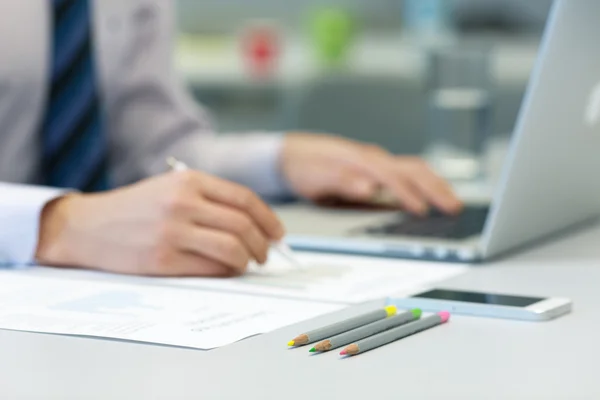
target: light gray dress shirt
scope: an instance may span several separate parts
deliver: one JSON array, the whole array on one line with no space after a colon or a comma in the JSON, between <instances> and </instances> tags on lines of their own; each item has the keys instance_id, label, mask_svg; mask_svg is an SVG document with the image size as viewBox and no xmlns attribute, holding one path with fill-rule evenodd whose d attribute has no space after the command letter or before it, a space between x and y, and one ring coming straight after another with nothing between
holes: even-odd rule
<instances>
[{"instance_id":1,"label":"light gray dress shirt","mask_svg":"<svg viewBox=\"0 0 600 400\"><path fill-rule=\"evenodd\" d=\"M198 106L185 89L173 68L174 20L173 2L165 0L94 0L94 30L97 63L107 124L113 182L118 185L127 184L165 171L165 159L171 155L179 158L190 166L247 185L263 196L276 196L288 193L279 171L278 161L282 139L281 135L257 132L234 135L215 135L215 129L207 113ZM0 5L0 144L0 265L32 262L37 241L39 212L45 203L62 192L34 185L39 182L39 123L45 107L48 73L50 3L46 0L1 0Z\"/></svg>"}]
</instances>

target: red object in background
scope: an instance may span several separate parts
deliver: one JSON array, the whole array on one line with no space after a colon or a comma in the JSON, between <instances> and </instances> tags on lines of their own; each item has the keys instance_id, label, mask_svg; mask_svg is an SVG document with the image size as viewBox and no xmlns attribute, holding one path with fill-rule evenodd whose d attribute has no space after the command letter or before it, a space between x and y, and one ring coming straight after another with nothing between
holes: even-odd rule
<instances>
[{"instance_id":1,"label":"red object in background","mask_svg":"<svg viewBox=\"0 0 600 400\"><path fill-rule=\"evenodd\" d=\"M246 29L244 33L243 44L246 61L248 65L251 74L257 77L262 78L270 76L275 70L279 54L279 35L275 27L266 26L253 26Z\"/></svg>"}]
</instances>

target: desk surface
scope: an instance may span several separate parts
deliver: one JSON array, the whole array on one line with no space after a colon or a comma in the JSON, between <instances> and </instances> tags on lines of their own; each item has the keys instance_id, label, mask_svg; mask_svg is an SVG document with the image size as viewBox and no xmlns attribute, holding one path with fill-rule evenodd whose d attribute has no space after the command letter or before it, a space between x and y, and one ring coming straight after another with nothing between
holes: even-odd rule
<instances>
[{"instance_id":1,"label":"desk surface","mask_svg":"<svg viewBox=\"0 0 600 400\"><path fill-rule=\"evenodd\" d=\"M478 267L445 285L465 289L492 290L536 295L567 296L574 300L574 313L552 322L532 323L455 316L448 324L354 358L340 360L336 354L309 356L306 350L287 350L285 344L294 334L331 320L323 317L208 352L119 342L5 331L0 331L0 398L7 399L258 399L296 399L325 398L358 399L370 398L385 399L600 399L600 389L595 368L600 349L597 339L600 271L600 226L486 266ZM361 312L361 307L342 311L337 317L349 316Z\"/></svg>"}]
</instances>

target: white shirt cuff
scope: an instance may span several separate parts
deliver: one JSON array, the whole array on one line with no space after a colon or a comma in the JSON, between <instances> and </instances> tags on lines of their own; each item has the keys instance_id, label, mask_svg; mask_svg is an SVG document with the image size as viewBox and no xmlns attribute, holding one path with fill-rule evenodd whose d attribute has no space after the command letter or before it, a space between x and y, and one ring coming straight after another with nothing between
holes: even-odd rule
<instances>
[{"instance_id":1,"label":"white shirt cuff","mask_svg":"<svg viewBox=\"0 0 600 400\"><path fill-rule=\"evenodd\" d=\"M220 135L210 138L192 137L177 144L172 154L191 167L249 187L263 197L274 198L291 197L293 194L282 175L280 165L280 156L284 138L284 134L262 133L246 133L242 134Z\"/></svg>"},{"instance_id":2,"label":"white shirt cuff","mask_svg":"<svg viewBox=\"0 0 600 400\"><path fill-rule=\"evenodd\" d=\"M0 266L10 266L24 264L32 264L35 260L35 252L37 247L39 232L40 214L44 206L50 201L62 195L66 191L54 188L4 183L0 183Z\"/></svg>"},{"instance_id":3,"label":"white shirt cuff","mask_svg":"<svg viewBox=\"0 0 600 400\"><path fill-rule=\"evenodd\" d=\"M259 194L266 197L278 197L290 195L291 193L281 172L280 163L280 157L282 149L284 136L280 134L246 134L246 137L238 136L219 136L219 145L223 150L223 156L219 158L217 168L218 174L224 178L238 182L251 188Z\"/></svg>"}]
</instances>

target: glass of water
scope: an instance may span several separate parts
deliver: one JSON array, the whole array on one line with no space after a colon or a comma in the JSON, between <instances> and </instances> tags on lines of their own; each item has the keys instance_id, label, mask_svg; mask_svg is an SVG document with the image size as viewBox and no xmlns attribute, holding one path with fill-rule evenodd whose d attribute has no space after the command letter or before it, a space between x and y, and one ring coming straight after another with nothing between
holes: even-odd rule
<instances>
[{"instance_id":1,"label":"glass of water","mask_svg":"<svg viewBox=\"0 0 600 400\"><path fill-rule=\"evenodd\" d=\"M485 146L489 135L492 112L491 80L490 75L490 56L487 50L457 46L449 48L439 48L430 50L428 54L427 99L427 116L428 144L426 151L426 157L436 171L444 177L452 181L485 179L485 167L484 162Z\"/></svg>"}]
</instances>

